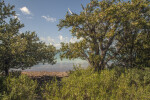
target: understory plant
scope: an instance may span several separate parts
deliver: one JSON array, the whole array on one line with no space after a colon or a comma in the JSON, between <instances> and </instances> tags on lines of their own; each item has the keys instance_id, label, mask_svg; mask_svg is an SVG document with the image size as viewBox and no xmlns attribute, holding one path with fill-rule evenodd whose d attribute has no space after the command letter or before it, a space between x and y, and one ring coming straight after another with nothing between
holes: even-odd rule
<instances>
[{"instance_id":1,"label":"understory plant","mask_svg":"<svg viewBox=\"0 0 150 100\"><path fill-rule=\"evenodd\" d=\"M37 95L36 94L37 83L38 82L34 81L27 76L23 75L21 75L17 77L9 75L8 78L7 76L3 82L3 86L5 87L1 93L1 99L4 100L33 100L35 99Z\"/></svg>"},{"instance_id":2,"label":"understory plant","mask_svg":"<svg viewBox=\"0 0 150 100\"><path fill-rule=\"evenodd\" d=\"M145 68L144 70L133 68L135 69L115 68L111 70L103 70L100 72L95 72L89 68L88 69L76 68L76 70L70 73L69 77L67 77L63 78L61 82L56 81L52 81L49 83L47 83L43 89L45 90L42 95L43 95L43 99L48 100L149 100L150 98L150 70L149 68Z\"/></svg>"}]
</instances>

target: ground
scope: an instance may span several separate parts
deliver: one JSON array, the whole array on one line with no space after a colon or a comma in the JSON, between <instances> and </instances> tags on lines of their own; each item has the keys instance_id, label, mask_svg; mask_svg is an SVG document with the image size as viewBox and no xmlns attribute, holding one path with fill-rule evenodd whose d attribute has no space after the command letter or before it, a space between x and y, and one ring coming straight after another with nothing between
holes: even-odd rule
<instances>
[{"instance_id":1,"label":"ground","mask_svg":"<svg viewBox=\"0 0 150 100\"><path fill-rule=\"evenodd\" d=\"M30 72L32 71L27 72L24 71L20 73L23 74L24 74L30 77L34 80L37 80L38 83L41 84L46 81L50 81L54 79L55 78L59 81L62 79L60 78L67 77L68 77L68 73L66 72L49 72L43 71L35 72L37 71L33 72Z\"/></svg>"}]
</instances>

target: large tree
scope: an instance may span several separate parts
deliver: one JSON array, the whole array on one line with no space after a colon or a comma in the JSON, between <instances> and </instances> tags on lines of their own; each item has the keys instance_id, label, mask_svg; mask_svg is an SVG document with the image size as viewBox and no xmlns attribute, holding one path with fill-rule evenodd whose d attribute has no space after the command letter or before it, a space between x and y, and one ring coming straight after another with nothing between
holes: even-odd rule
<instances>
[{"instance_id":1,"label":"large tree","mask_svg":"<svg viewBox=\"0 0 150 100\"><path fill-rule=\"evenodd\" d=\"M80 57L78 58L80 58L88 61L91 66L95 68L95 70L102 70L110 60L112 55L110 55L111 53L111 49L115 49L114 52L115 55L118 51L119 53L120 48L117 49L113 48L113 44L116 36L120 34L121 30L119 28L118 30L119 24L119 17L117 17L117 10L118 12L119 8L115 7L115 1L106 1L104 0L100 2L97 1L99 0L91 0L91 2L84 8L82 5L83 11L79 13L81 14L74 14L74 13L70 15L67 12L66 18L61 20L58 26L61 30L64 27L71 27L71 34L79 39L81 39L81 41L74 43L68 43L66 44L62 43L62 47L61 49L63 52L64 53L60 56L63 57L69 58L71 59Z\"/></svg>"},{"instance_id":2,"label":"large tree","mask_svg":"<svg viewBox=\"0 0 150 100\"><path fill-rule=\"evenodd\" d=\"M24 69L32 66L39 63L43 63L47 62L53 64L57 63L56 62L54 57L56 53L56 49L55 47L51 45L47 45L43 42L40 41L35 32L30 32L20 33L18 30L25 26L24 25L20 23L20 21L16 18L13 17L16 16L15 11L13 11L14 6L8 5L10 4L6 5L3 0L1 3L0 1L0 70L5 72L6 75L8 75L10 67L11 68L20 68Z\"/></svg>"},{"instance_id":3,"label":"large tree","mask_svg":"<svg viewBox=\"0 0 150 100\"><path fill-rule=\"evenodd\" d=\"M91 66L95 68L95 70L99 70L103 69L108 65L109 65L114 62L118 61L123 58L122 54L120 59L120 55L123 51L123 50L128 43L126 41L128 40L130 46L133 47L133 42L132 40L137 37L139 32L141 32L140 30L136 31L139 27L144 28L146 28L143 26L147 24L146 29L148 28L147 20L143 18L148 18L149 20L149 16L145 17L145 13L141 11L147 8L149 1L147 0L133 0L126 2L122 0L103 0L99 2L98 0L91 0L91 2L85 7L82 6L83 10L79 13L81 14L76 14L71 12L71 14L67 13L65 19L61 19L59 24L58 26L60 30L65 27L66 28L72 27L71 28L71 32L72 36L76 37L81 40L81 41L73 43L62 43L61 51L62 51L61 57L70 58L68 59L80 58L88 61ZM130 51L129 57L132 62L132 58L133 52L131 49ZM139 22L137 28L135 25ZM128 58L125 53L124 57ZM131 63L130 61L128 62Z\"/></svg>"},{"instance_id":4,"label":"large tree","mask_svg":"<svg viewBox=\"0 0 150 100\"><path fill-rule=\"evenodd\" d=\"M120 21L121 26L123 29L122 34L117 37L117 41L118 46L124 44L124 45L116 59L117 62L114 63L120 65L118 66L133 67L137 67L141 66L146 67L150 66L150 28L150 1L148 0L130 0L132 1L125 2L121 4L122 6L122 12L120 15L124 16L123 17Z\"/></svg>"}]
</instances>

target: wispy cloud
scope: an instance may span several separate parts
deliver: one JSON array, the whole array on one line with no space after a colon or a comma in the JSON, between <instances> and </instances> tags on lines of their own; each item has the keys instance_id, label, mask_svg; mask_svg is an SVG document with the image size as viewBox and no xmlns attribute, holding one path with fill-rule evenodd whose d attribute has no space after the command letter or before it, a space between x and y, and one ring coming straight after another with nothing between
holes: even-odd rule
<instances>
[{"instance_id":1,"label":"wispy cloud","mask_svg":"<svg viewBox=\"0 0 150 100\"><path fill-rule=\"evenodd\" d=\"M71 38L70 41L72 43L74 43L78 41L78 39L76 38Z\"/></svg>"},{"instance_id":2,"label":"wispy cloud","mask_svg":"<svg viewBox=\"0 0 150 100\"><path fill-rule=\"evenodd\" d=\"M21 8L20 9L23 14L30 15L31 13L27 7L25 6Z\"/></svg>"},{"instance_id":3,"label":"wispy cloud","mask_svg":"<svg viewBox=\"0 0 150 100\"><path fill-rule=\"evenodd\" d=\"M13 17L16 19L20 20L21 19L17 16L20 16L20 14L17 14Z\"/></svg>"},{"instance_id":4,"label":"wispy cloud","mask_svg":"<svg viewBox=\"0 0 150 100\"><path fill-rule=\"evenodd\" d=\"M43 18L47 21L50 22L55 22L56 20L57 19L52 17L46 16L40 16Z\"/></svg>"},{"instance_id":5,"label":"wispy cloud","mask_svg":"<svg viewBox=\"0 0 150 100\"><path fill-rule=\"evenodd\" d=\"M56 43L53 45L57 48L60 48L61 46L61 44L60 43Z\"/></svg>"},{"instance_id":6,"label":"wispy cloud","mask_svg":"<svg viewBox=\"0 0 150 100\"><path fill-rule=\"evenodd\" d=\"M61 35L58 36L58 37L61 43L62 42L68 42L68 37L64 37Z\"/></svg>"},{"instance_id":7,"label":"wispy cloud","mask_svg":"<svg viewBox=\"0 0 150 100\"><path fill-rule=\"evenodd\" d=\"M70 40L71 43L79 42L79 41L83 40L83 38L77 39L76 37L72 37Z\"/></svg>"},{"instance_id":8,"label":"wispy cloud","mask_svg":"<svg viewBox=\"0 0 150 100\"><path fill-rule=\"evenodd\" d=\"M61 35L59 35L59 39L62 41L63 40L63 36Z\"/></svg>"},{"instance_id":9,"label":"wispy cloud","mask_svg":"<svg viewBox=\"0 0 150 100\"><path fill-rule=\"evenodd\" d=\"M69 42L68 39L68 37L64 37L61 35L59 35L57 39L56 37L55 39L49 36L47 37L40 37L40 40L46 43L47 45L50 44L54 45L56 48L60 48L61 46L61 42L66 42L64 43Z\"/></svg>"},{"instance_id":10,"label":"wispy cloud","mask_svg":"<svg viewBox=\"0 0 150 100\"><path fill-rule=\"evenodd\" d=\"M48 37L44 38L46 37L40 37L40 41L41 40L47 44L54 44L55 43L53 37L52 39L49 35Z\"/></svg>"},{"instance_id":11,"label":"wispy cloud","mask_svg":"<svg viewBox=\"0 0 150 100\"><path fill-rule=\"evenodd\" d=\"M47 37L40 37L40 40L44 42L48 45L49 44L53 45L57 48L60 48L61 44L59 42L55 42L55 40L49 36Z\"/></svg>"},{"instance_id":12,"label":"wispy cloud","mask_svg":"<svg viewBox=\"0 0 150 100\"><path fill-rule=\"evenodd\" d=\"M19 19L17 15L14 16L15 19Z\"/></svg>"},{"instance_id":13,"label":"wispy cloud","mask_svg":"<svg viewBox=\"0 0 150 100\"><path fill-rule=\"evenodd\" d=\"M59 49L61 46L61 42L67 43L71 42L72 43L78 42L84 39L82 38L78 39L74 37L70 38L70 39L67 37L65 37L61 35L59 35L57 39L56 37L55 39L49 36L47 37L40 37L40 40L46 43L47 45L50 44L54 45L55 47Z\"/></svg>"}]
</instances>

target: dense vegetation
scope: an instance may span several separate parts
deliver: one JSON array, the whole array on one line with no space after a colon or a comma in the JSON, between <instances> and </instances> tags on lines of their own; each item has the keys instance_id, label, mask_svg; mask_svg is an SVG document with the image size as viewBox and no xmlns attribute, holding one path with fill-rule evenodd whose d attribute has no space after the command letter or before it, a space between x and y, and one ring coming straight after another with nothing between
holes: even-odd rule
<instances>
[{"instance_id":1,"label":"dense vegetation","mask_svg":"<svg viewBox=\"0 0 150 100\"><path fill-rule=\"evenodd\" d=\"M58 84L58 82L57 81L52 83L47 83L45 86L43 95L46 100L52 99L53 100L149 100L150 98L150 70L149 68L145 68L144 71L139 69L126 69L118 68L111 70L104 70L100 73L96 72L96 73L89 69L86 70L78 68L76 71L72 72L69 77L65 78Z\"/></svg>"},{"instance_id":2,"label":"dense vegetation","mask_svg":"<svg viewBox=\"0 0 150 100\"><path fill-rule=\"evenodd\" d=\"M22 75L18 77L9 75L9 77L5 78L4 77L0 77L1 88L0 93L0 100L34 100L36 97L37 96L36 91L38 84L37 86L37 82L32 80L28 77L24 75Z\"/></svg>"},{"instance_id":3,"label":"dense vegetation","mask_svg":"<svg viewBox=\"0 0 150 100\"><path fill-rule=\"evenodd\" d=\"M70 58L68 59L80 58L88 61L90 65L87 69L83 69L79 67L75 67L75 71L70 71L69 77L65 77L60 81L55 79L49 82L45 82L42 86L35 80L33 80L27 76L23 75L15 76L17 75L2 76L4 75L0 74L0 100L32 100L36 99L49 100L150 100L150 31L150 0L131 0L127 1L119 0L104 0L100 1L96 0L91 0L91 2L85 7L82 6L83 10L80 14L76 14L71 12L71 14L67 13L66 18L61 20L58 26L61 30L64 26L65 28L71 27L71 34L81 40L74 43L62 43L62 46L60 50L62 54L61 55L62 58ZM23 26L18 19L13 18L15 15L15 11L13 11L14 6L6 5L3 0L0 4L0 72L4 71L6 75L8 74L10 68L20 68L24 69L40 62L48 62L54 65L55 61L54 57L56 53L56 48L51 45L47 45L41 41L40 41L35 32L31 32L19 33L19 29L23 27Z\"/></svg>"},{"instance_id":4,"label":"dense vegetation","mask_svg":"<svg viewBox=\"0 0 150 100\"><path fill-rule=\"evenodd\" d=\"M37 82L32 80L28 77L23 75L18 77L14 77L10 76L6 78L2 77L0 77L0 89L1 87L0 94L0 99L3 100L33 100L39 98L39 96L42 96L41 100L149 100L150 98L150 68L139 69L135 68L130 69L122 68L117 67L112 70L104 70L100 72L102 73L94 72L94 69L89 68L85 70L85 69L80 68L77 67L75 71L71 71L71 72L68 77L64 78L60 81L54 80L49 82L43 83L43 84L42 88ZM40 93L38 92L41 91Z\"/></svg>"}]
</instances>

